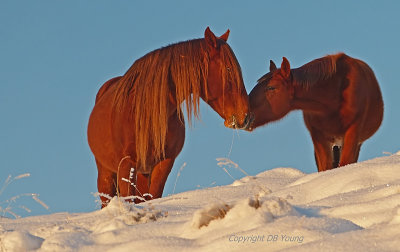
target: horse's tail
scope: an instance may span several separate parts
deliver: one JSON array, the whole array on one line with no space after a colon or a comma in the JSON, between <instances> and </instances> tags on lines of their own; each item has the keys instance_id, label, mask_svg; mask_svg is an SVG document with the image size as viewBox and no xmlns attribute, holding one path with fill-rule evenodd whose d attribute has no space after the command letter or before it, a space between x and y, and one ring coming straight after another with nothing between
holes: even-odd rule
<instances>
[{"instance_id":1,"label":"horse's tail","mask_svg":"<svg viewBox=\"0 0 400 252\"><path fill-rule=\"evenodd\" d=\"M111 79L104 83L97 93L95 102L96 104L99 100L109 88L111 86L115 83L119 81L122 77L123 76L119 76Z\"/></svg>"}]
</instances>

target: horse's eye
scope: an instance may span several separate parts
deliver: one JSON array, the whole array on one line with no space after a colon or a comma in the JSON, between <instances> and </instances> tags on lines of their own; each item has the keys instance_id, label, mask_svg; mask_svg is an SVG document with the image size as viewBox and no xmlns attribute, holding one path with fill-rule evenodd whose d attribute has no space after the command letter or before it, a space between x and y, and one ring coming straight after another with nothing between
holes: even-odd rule
<instances>
[{"instance_id":1,"label":"horse's eye","mask_svg":"<svg viewBox=\"0 0 400 252\"><path fill-rule=\"evenodd\" d=\"M227 71L230 72L231 72L231 68L227 67Z\"/></svg>"},{"instance_id":2,"label":"horse's eye","mask_svg":"<svg viewBox=\"0 0 400 252\"><path fill-rule=\"evenodd\" d=\"M273 86L266 86L265 89L267 91L271 91L277 89Z\"/></svg>"}]
</instances>

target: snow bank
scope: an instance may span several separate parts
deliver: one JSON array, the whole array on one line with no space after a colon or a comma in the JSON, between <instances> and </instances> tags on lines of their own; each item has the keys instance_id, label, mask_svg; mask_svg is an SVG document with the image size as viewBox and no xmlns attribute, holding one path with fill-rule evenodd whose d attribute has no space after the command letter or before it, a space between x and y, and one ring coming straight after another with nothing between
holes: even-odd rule
<instances>
[{"instance_id":1,"label":"snow bank","mask_svg":"<svg viewBox=\"0 0 400 252\"><path fill-rule=\"evenodd\" d=\"M12 231L4 234L3 238L1 240L1 248L6 251L25 251L32 250L40 248L44 239L41 238L33 235L28 232L24 231Z\"/></svg>"},{"instance_id":2,"label":"snow bank","mask_svg":"<svg viewBox=\"0 0 400 252\"><path fill-rule=\"evenodd\" d=\"M151 251L239 251L246 249L253 251L290 251L396 251L400 246L400 157L400 151L397 154L347 166L323 173L305 174L293 168L279 168L237 180L230 185L204 189L177 194L137 205L131 205L114 198L106 208L94 212L77 214L65 213L16 219L0 218L0 251L129 251L144 249Z\"/></svg>"}]
</instances>

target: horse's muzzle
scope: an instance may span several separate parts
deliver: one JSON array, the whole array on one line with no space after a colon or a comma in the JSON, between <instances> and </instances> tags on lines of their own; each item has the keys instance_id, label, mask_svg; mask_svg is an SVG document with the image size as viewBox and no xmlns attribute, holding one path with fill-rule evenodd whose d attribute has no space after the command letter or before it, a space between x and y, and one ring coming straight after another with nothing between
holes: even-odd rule
<instances>
[{"instance_id":1,"label":"horse's muzzle","mask_svg":"<svg viewBox=\"0 0 400 252\"><path fill-rule=\"evenodd\" d=\"M242 124L239 123L237 119L234 115L232 116L230 121L231 121L227 126L230 128L236 129L240 129L250 131L252 131L252 125L254 121L254 116L251 112L250 114L246 114L245 118Z\"/></svg>"}]
</instances>

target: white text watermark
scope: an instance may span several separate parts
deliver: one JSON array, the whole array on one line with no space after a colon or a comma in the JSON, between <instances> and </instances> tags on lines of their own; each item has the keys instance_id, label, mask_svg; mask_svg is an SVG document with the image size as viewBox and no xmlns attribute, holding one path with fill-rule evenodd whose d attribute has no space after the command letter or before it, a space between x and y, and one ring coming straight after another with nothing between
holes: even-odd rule
<instances>
[{"instance_id":1,"label":"white text watermark","mask_svg":"<svg viewBox=\"0 0 400 252\"><path fill-rule=\"evenodd\" d=\"M294 235L279 234L275 234L249 235L239 235L233 234L228 237L229 242L240 243L258 243L262 242L267 243L280 242L301 243L303 243L304 239L304 236Z\"/></svg>"}]
</instances>

